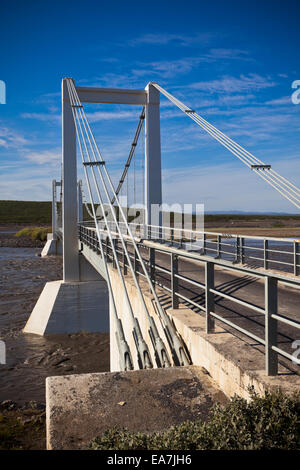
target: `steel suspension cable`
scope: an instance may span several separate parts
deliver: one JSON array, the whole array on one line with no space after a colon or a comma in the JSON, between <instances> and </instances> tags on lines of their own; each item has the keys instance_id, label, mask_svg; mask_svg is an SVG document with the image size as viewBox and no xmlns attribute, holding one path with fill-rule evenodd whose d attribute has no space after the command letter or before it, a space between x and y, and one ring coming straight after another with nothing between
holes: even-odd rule
<instances>
[{"instance_id":1,"label":"steel suspension cable","mask_svg":"<svg viewBox=\"0 0 300 470\"><path fill-rule=\"evenodd\" d=\"M171 365L168 354L163 342L158 333L158 331L153 318L149 313L141 288L138 283L126 244L121 231L119 228L114 209L110 200L109 194L102 174L100 173L101 180L116 226L118 228L119 235L135 284L149 324L149 333L154 349L157 362L159 367L168 367ZM143 362L147 368L152 366L150 354L141 334L137 319L135 319L135 326L138 339L139 347L142 357ZM120 278L122 275L119 265L119 261L114 246L108 221L104 212L105 225L106 225L113 251L115 260ZM83 122L84 129L86 133L93 156L97 158L90 140L85 123ZM104 206L101 196L99 193L100 202L102 209ZM133 311L131 316L134 318ZM90 155L89 157L88 157L91 162ZM87 151L89 156L88 149Z\"/></svg>"},{"instance_id":2,"label":"steel suspension cable","mask_svg":"<svg viewBox=\"0 0 300 470\"><path fill-rule=\"evenodd\" d=\"M136 343L138 358L138 363L145 369L152 368L153 366L149 349L143 338L138 321L134 314L125 282L121 269L113 238L105 211L103 201L94 170L93 166L90 166L95 187L100 204L106 228L108 234L115 263L125 296L126 304L132 320L134 336ZM90 135L89 137L85 123L78 118L77 121L84 144L88 162L91 163L92 159L90 154L89 147L94 157L95 155L94 150L91 144ZM73 101L73 107L75 105L75 109L76 117L81 114L78 107L75 103L74 98L73 90L71 90ZM108 191L106 195L112 210L112 214L115 215L114 209L110 201ZM85 134L88 140L89 149L85 137ZM121 234L121 241L123 238Z\"/></svg>"},{"instance_id":3,"label":"steel suspension cable","mask_svg":"<svg viewBox=\"0 0 300 470\"><path fill-rule=\"evenodd\" d=\"M140 115L138 124L134 138L133 143L132 141L130 152L126 162L124 166L123 172L116 190L116 195L118 196L120 192L129 169L131 162L132 159L135 154L136 147L138 142L141 130L142 130L143 124L145 117L145 108L143 105L142 111ZM114 195L111 201L113 205L115 201Z\"/></svg>"},{"instance_id":4,"label":"steel suspension cable","mask_svg":"<svg viewBox=\"0 0 300 470\"><path fill-rule=\"evenodd\" d=\"M74 83L70 79L70 84L73 93L76 98L76 106L81 114L82 119L85 123L91 138L96 153L94 158L95 158L94 162L102 163L97 165L99 176L104 172L106 178L117 203L121 216L125 224L130 239L138 258L151 292L154 298L156 309L163 326L167 339L171 348L175 365L187 365L191 362L181 338L175 329L167 314L163 310L152 282L147 271L144 261L140 253L123 210L117 196L111 179L100 151L93 134L78 96ZM96 154L97 154L99 160L97 160ZM118 229L119 231L119 224L117 224Z\"/></svg>"},{"instance_id":5,"label":"steel suspension cable","mask_svg":"<svg viewBox=\"0 0 300 470\"><path fill-rule=\"evenodd\" d=\"M300 189L287 180L272 169L263 172L258 169L252 168L252 165L258 165L265 167L264 163L245 149L209 123L205 119L200 116L193 110L189 108L168 92L161 87L156 83L152 83L155 87L186 114L205 130L208 133L236 156L244 163L269 184L293 204L300 209Z\"/></svg>"},{"instance_id":6,"label":"steel suspension cable","mask_svg":"<svg viewBox=\"0 0 300 470\"><path fill-rule=\"evenodd\" d=\"M120 366L125 370L132 370L133 366L130 349L126 340L125 337L121 321L118 316L115 299L113 292L110 274L105 259L102 240L97 222L94 199L92 193L91 187L86 167L84 164L84 172L87 184L89 196L91 204L96 231L97 236L100 248L100 251L104 266L107 283L111 301L112 310L115 318L117 330L116 333L117 343L119 348L120 360ZM83 164L85 162L84 153L81 140L76 121L76 111L74 111L74 105L72 105L72 91L68 80L67 84L75 128L81 156Z\"/></svg>"}]
</instances>

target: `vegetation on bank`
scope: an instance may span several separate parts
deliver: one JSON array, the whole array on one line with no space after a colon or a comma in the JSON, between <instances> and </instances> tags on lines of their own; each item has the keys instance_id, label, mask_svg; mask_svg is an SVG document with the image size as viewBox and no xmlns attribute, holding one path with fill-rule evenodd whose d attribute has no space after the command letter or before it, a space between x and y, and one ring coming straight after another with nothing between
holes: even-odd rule
<instances>
[{"instance_id":1,"label":"vegetation on bank","mask_svg":"<svg viewBox=\"0 0 300 470\"><path fill-rule=\"evenodd\" d=\"M30 405L24 409L14 407L13 409L2 409L0 404L0 450L32 450L45 449L45 411L40 409L33 409Z\"/></svg>"},{"instance_id":2,"label":"vegetation on bank","mask_svg":"<svg viewBox=\"0 0 300 470\"><path fill-rule=\"evenodd\" d=\"M198 420L194 422L186 422L172 427L164 431L151 433L132 432L114 427L92 441L90 448L96 450L210 450L214 449L223 450L252 450L285 449L294 450L300 448L300 393L289 397L281 392L267 393L264 397L260 397L251 390L251 399L248 403L245 399L236 396L225 406L216 405L211 412L209 422Z\"/></svg>"},{"instance_id":3,"label":"vegetation on bank","mask_svg":"<svg viewBox=\"0 0 300 470\"><path fill-rule=\"evenodd\" d=\"M28 237L32 239L33 240L46 241L47 239L47 234L51 232L51 227L25 227L19 231L14 235L17 237Z\"/></svg>"}]
</instances>

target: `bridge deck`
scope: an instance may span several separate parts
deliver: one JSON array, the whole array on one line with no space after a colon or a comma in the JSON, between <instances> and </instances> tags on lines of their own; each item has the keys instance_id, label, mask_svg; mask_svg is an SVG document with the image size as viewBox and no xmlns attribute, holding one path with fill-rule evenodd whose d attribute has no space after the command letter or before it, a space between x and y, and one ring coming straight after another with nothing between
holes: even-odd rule
<instances>
[{"instance_id":1,"label":"bridge deck","mask_svg":"<svg viewBox=\"0 0 300 470\"><path fill-rule=\"evenodd\" d=\"M264 301L265 289L264 280L250 275L237 272L231 272L218 266L215 270L215 289L225 294L231 295L264 309ZM215 295L215 313L263 339L265 328L265 315L245 307L227 299ZM298 321L299 317L299 287L293 288L278 284L278 313ZM180 275L185 276L190 279L205 284L205 269L201 263L179 259L178 271ZM291 347L291 343L299 338L299 333L295 328L280 322L278 326L278 346L290 354L294 351ZM178 293L205 307L205 295L203 289L182 280L178 286ZM223 328L247 342L264 354L264 347L250 338L229 326L222 324ZM156 270L155 274L157 283L167 288L171 288L170 275ZM169 255L162 253L156 253L156 262L158 266L169 269L170 265ZM286 359L282 357L281 362L299 375L299 366L293 365ZM171 307L171 298L167 292L164 301L164 307ZM141 249L144 261L148 261L148 248ZM200 308L190 305L188 306L201 315L204 315ZM189 305L184 300L182 304Z\"/></svg>"},{"instance_id":2,"label":"bridge deck","mask_svg":"<svg viewBox=\"0 0 300 470\"><path fill-rule=\"evenodd\" d=\"M258 309L256 310L219 295L214 296L215 307L214 312L226 321L230 321L238 327L264 340L265 336L265 284L264 275L259 270L251 269L244 272L237 266L226 263L234 269L229 270L226 264L215 266L215 282L214 289L225 295L233 297ZM170 308L172 304L170 292L171 288L170 261L171 252L179 254L178 263L178 275L185 279L178 279L178 295L181 305L187 305L200 315L205 315L205 290L199 284L205 284L205 268L204 263L205 257L196 256L195 259L187 259L186 252L149 241L139 243L140 252L150 273L149 250L154 248L155 254L154 271L152 268L152 276L155 283L161 287L166 294L160 297L165 308ZM296 278L292 286L285 285L284 280L294 280L289 274L279 276L278 289L278 309L277 313L297 322L299 321L299 291L300 285ZM278 321L277 346L291 356L295 351L292 347L292 343L299 338L298 330L294 327ZM264 355L265 351L264 345L217 319L218 324L227 331L239 338ZM279 362L286 367L293 373L299 374L299 367L283 356L279 356ZM123 266L124 258L120 240L116 240L116 244L120 265ZM132 244L128 240L127 245L134 263L134 252ZM112 261L112 250L108 244L107 249L108 259ZM139 275L144 276L138 262L135 269Z\"/></svg>"}]
</instances>

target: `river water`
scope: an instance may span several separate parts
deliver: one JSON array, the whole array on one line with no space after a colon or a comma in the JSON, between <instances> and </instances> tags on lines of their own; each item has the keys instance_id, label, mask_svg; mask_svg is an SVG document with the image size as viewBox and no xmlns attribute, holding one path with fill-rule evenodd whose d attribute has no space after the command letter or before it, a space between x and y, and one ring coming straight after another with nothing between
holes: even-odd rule
<instances>
[{"instance_id":1,"label":"river water","mask_svg":"<svg viewBox=\"0 0 300 470\"><path fill-rule=\"evenodd\" d=\"M62 265L61 258L57 257L41 258L39 255L41 248L22 248L0 247L0 339L6 343L6 364L0 364L0 402L4 400L12 400L21 405L33 400L41 403L45 403L45 380L46 376L91 372L109 371L109 334L88 334L56 335L49 337L21 333L23 328L46 282L62 278Z\"/></svg>"}]
</instances>

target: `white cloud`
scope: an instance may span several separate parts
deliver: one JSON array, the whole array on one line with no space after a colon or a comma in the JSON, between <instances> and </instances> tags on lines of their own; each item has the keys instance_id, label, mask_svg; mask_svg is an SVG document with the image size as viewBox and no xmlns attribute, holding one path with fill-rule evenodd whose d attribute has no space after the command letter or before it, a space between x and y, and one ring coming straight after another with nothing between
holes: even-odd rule
<instances>
[{"instance_id":1,"label":"white cloud","mask_svg":"<svg viewBox=\"0 0 300 470\"><path fill-rule=\"evenodd\" d=\"M140 68L134 67L132 73L137 77L152 74L165 78L175 77L181 74L186 74L203 63L209 63L216 62L220 60L250 60L247 51L243 51L238 49L218 49L212 49L207 52L197 56L185 57L174 60L161 60L138 64Z\"/></svg>"},{"instance_id":2,"label":"white cloud","mask_svg":"<svg viewBox=\"0 0 300 470\"><path fill-rule=\"evenodd\" d=\"M51 200L51 191L52 179L55 178L59 179L60 171L58 164L56 169L51 166L34 166L30 164L27 165L23 165L20 169L20 166L14 169L11 169L7 172L3 170L0 174L0 199L5 200Z\"/></svg>"},{"instance_id":3,"label":"white cloud","mask_svg":"<svg viewBox=\"0 0 300 470\"><path fill-rule=\"evenodd\" d=\"M46 122L50 122L59 123L61 122L61 114L43 113L22 113L21 116L22 118L27 119L34 119Z\"/></svg>"},{"instance_id":4,"label":"white cloud","mask_svg":"<svg viewBox=\"0 0 300 470\"><path fill-rule=\"evenodd\" d=\"M19 132L5 126L1 127L0 125L0 146L7 148L17 149L21 149L28 144L29 141L22 135Z\"/></svg>"},{"instance_id":5,"label":"white cloud","mask_svg":"<svg viewBox=\"0 0 300 470\"><path fill-rule=\"evenodd\" d=\"M188 35L176 33L158 33L154 34L148 33L130 40L129 43L130 45L134 46L146 44L155 45L167 45L172 42L182 46L189 46L195 44L206 44L216 37L216 35L211 33L204 33L192 35Z\"/></svg>"},{"instance_id":6,"label":"white cloud","mask_svg":"<svg viewBox=\"0 0 300 470\"><path fill-rule=\"evenodd\" d=\"M279 98L268 101L266 101L265 105L276 105L274 106L280 105L284 105L291 104L291 96L285 96L280 98Z\"/></svg>"},{"instance_id":7,"label":"white cloud","mask_svg":"<svg viewBox=\"0 0 300 470\"><path fill-rule=\"evenodd\" d=\"M0 139L0 146L7 148L8 146L8 142L5 140L1 138Z\"/></svg>"},{"instance_id":8,"label":"white cloud","mask_svg":"<svg viewBox=\"0 0 300 470\"><path fill-rule=\"evenodd\" d=\"M49 164L50 165L57 165L57 164L61 159L61 151L60 149L56 149L54 150L46 150L31 152L24 153L24 157L31 162L35 163L39 165Z\"/></svg>"},{"instance_id":9,"label":"white cloud","mask_svg":"<svg viewBox=\"0 0 300 470\"><path fill-rule=\"evenodd\" d=\"M113 120L117 119L118 120L137 120L138 118L138 113L135 111L115 111L109 112L103 111L99 111L97 112L91 113L87 113L87 119L92 123L98 122L100 121Z\"/></svg>"},{"instance_id":10,"label":"white cloud","mask_svg":"<svg viewBox=\"0 0 300 470\"><path fill-rule=\"evenodd\" d=\"M248 76L240 75L240 77L226 76L219 79L215 79L210 81L206 81L191 83L188 87L192 89L204 91L212 93L218 92L219 93L230 93L255 91L271 87L273 87L277 84L268 77L263 77L257 74L249 74Z\"/></svg>"},{"instance_id":11,"label":"white cloud","mask_svg":"<svg viewBox=\"0 0 300 470\"><path fill-rule=\"evenodd\" d=\"M249 57L249 55L248 51L243 50L239 49L213 48L215 49L211 49L205 57L210 58L216 60L228 59L231 60L237 59L242 60L248 60L246 61L252 60L254 60Z\"/></svg>"},{"instance_id":12,"label":"white cloud","mask_svg":"<svg viewBox=\"0 0 300 470\"><path fill-rule=\"evenodd\" d=\"M229 164L207 165L199 165L187 168L185 167L165 170L163 173L163 196L164 202L173 203L205 203L205 212L214 210L227 211L231 210L244 211L286 211L292 213L297 213L297 208L285 199L270 186L241 164L240 167ZM284 176L291 179L295 183L300 176L300 170L299 165L296 171L285 160L276 162L276 170Z\"/></svg>"}]
</instances>

